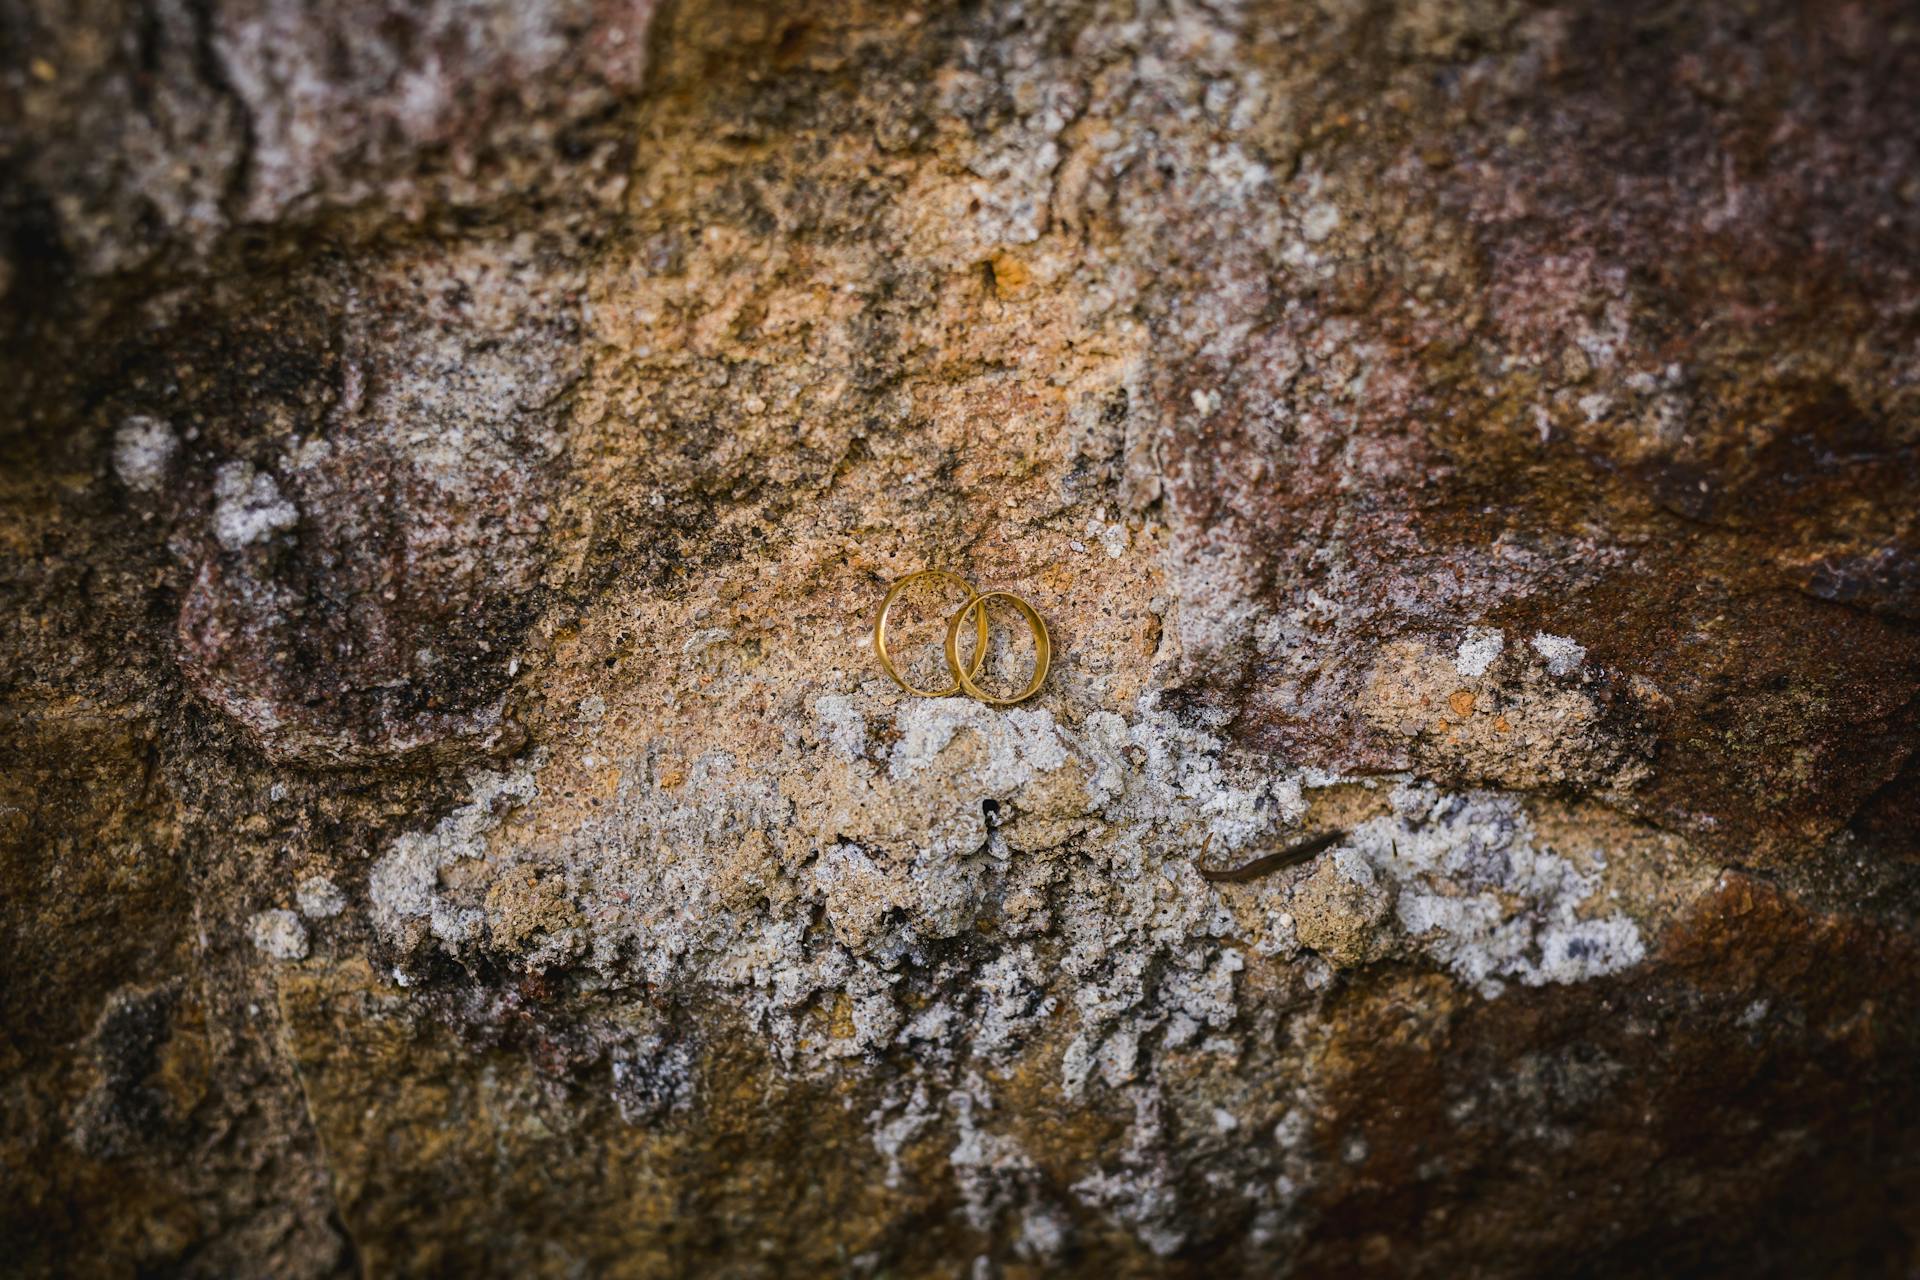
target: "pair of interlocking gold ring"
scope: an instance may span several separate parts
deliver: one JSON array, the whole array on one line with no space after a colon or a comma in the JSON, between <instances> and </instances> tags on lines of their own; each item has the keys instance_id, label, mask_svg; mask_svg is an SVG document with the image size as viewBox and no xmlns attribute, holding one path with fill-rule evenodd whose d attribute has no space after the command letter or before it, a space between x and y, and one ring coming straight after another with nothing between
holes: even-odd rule
<instances>
[{"instance_id":1,"label":"pair of interlocking gold ring","mask_svg":"<svg viewBox=\"0 0 1920 1280\"><path fill-rule=\"evenodd\" d=\"M946 697L963 691L979 701L996 705L1013 705L1036 694L1044 682L1050 665L1051 641L1043 619L1027 600L1009 591L997 590L979 593L960 575L941 569L927 569L896 580L887 593L874 628L874 650L886 672L907 692L924 697ZM888 618L895 603L908 587L927 578L954 583L967 593L967 601L947 621L944 650L955 684L938 690L924 690L911 685L896 668L887 649ZM1022 613L1033 635L1035 646L1035 669L1027 686L1011 696L1001 697L987 691L974 682L985 662L989 631L987 603L1004 599ZM970 617L974 620L975 644L970 661L963 666L959 656L959 634Z\"/></svg>"}]
</instances>

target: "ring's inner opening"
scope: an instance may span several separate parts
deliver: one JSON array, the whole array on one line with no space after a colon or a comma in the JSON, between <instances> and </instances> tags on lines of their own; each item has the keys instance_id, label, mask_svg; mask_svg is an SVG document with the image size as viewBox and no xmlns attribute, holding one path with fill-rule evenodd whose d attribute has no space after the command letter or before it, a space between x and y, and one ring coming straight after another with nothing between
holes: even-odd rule
<instances>
[{"instance_id":1,"label":"ring's inner opening","mask_svg":"<svg viewBox=\"0 0 1920 1280\"><path fill-rule=\"evenodd\" d=\"M943 648L948 620L967 600L966 590L953 581L939 578L922 578L909 585L895 600L887 621L887 651L897 671L908 683L921 690L932 691L951 687L956 683L947 666ZM963 661L970 660L974 632L971 618L966 629Z\"/></svg>"},{"instance_id":2,"label":"ring's inner opening","mask_svg":"<svg viewBox=\"0 0 1920 1280\"><path fill-rule=\"evenodd\" d=\"M994 697L1010 697L1022 691L1031 680L1037 660L1036 638L1026 617L1017 606L1002 598L993 598L986 603L989 623L988 655L981 671L974 678L975 684ZM963 667L971 663L977 634L974 619L969 616L958 637L958 654Z\"/></svg>"}]
</instances>

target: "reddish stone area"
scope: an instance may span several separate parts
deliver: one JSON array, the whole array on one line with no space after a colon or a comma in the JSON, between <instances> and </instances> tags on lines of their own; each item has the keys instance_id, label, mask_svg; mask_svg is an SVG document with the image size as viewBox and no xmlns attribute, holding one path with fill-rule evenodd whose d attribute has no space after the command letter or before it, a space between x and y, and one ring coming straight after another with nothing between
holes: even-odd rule
<instances>
[{"instance_id":1,"label":"reddish stone area","mask_svg":"<svg viewBox=\"0 0 1920 1280\"><path fill-rule=\"evenodd\" d=\"M1802 854L1840 828L1913 751L1920 659L1912 590L1919 563L1920 423L1913 392L1915 195L1916 51L1893 6L1816 6L1745 14L1623 5L1522 16L1430 80L1395 79L1380 101L1318 103L1331 138L1312 158L1333 197L1327 259L1309 270L1251 249L1217 208L1191 211L1221 234L1188 240L1165 335L1176 347L1190 311L1218 306L1237 334L1167 367L1156 389L1192 580L1264 603L1198 635L1193 677L1263 750L1322 752L1361 768L1400 769L1422 753L1362 720L1359 652L1413 634L1450 653L1467 626L1490 623L1577 640L1614 696L1616 732L1649 766L1628 805L1739 858ZM1338 212L1361 208L1371 240L1348 244Z\"/></svg>"},{"instance_id":2,"label":"reddish stone area","mask_svg":"<svg viewBox=\"0 0 1920 1280\"><path fill-rule=\"evenodd\" d=\"M1662 582L1637 575L1606 583L1536 615L1549 630L1565 616L1609 617L1612 625L1594 633L1590 653L1614 670L1639 672L1662 692L1647 716L1657 737L1654 776L1637 790L1630 804L1663 826L1688 832L1733 860L1762 862L1803 853L1841 831L1876 793L1892 785L1914 752L1920 721L1920 642L1911 626L1818 601L1780 586L1739 591L1677 571Z\"/></svg>"},{"instance_id":3,"label":"reddish stone area","mask_svg":"<svg viewBox=\"0 0 1920 1280\"><path fill-rule=\"evenodd\" d=\"M1732 872L1673 932L1645 972L1580 992L1527 993L1439 1013L1416 982L1388 977L1378 995L1356 991L1339 1051L1352 1068L1334 1085L1322 1145L1354 1153L1316 1200L1310 1274L1457 1274L1493 1252L1518 1249L1523 1271L1626 1276L1721 1273L1898 1275L1912 1264L1916 1220L1918 1010L1911 988L1888 989L1886 974L1910 972L1917 956L1908 930L1810 908L1763 879Z\"/></svg>"}]
</instances>

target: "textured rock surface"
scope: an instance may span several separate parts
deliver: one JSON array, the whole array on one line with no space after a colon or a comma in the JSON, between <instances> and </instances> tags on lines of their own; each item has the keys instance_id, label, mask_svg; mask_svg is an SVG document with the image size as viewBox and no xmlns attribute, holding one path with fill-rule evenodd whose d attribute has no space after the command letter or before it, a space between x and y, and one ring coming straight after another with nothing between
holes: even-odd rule
<instances>
[{"instance_id":1,"label":"textured rock surface","mask_svg":"<svg viewBox=\"0 0 1920 1280\"><path fill-rule=\"evenodd\" d=\"M626 1L0 0L0 656L1 1240L26 1275L1909 1274L1920 1262L1920 155L1920 20L1900 3L1527 4L1499 1L926 7ZM928 564L1022 591L1046 613L1059 655L1045 692L1017 709L907 698L878 672L865 633L888 581ZM1336 825L1352 835L1311 862L1239 885L1197 875ZM933 596L908 608L901 648L932 679Z\"/></svg>"}]
</instances>

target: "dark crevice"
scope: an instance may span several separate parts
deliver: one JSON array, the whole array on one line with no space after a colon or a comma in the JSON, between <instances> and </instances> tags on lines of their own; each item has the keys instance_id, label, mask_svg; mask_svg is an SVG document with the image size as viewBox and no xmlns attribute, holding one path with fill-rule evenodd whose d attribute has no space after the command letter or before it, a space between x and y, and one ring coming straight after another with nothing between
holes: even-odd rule
<instances>
[{"instance_id":1,"label":"dark crevice","mask_svg":"<svg viewBox=\"0 0 1920 1280\"><path fill-rule=\"evenodd\" d=\"M230 225L239 225L253 174L257 140L252 112L231 80L215 42L216 23L215 0L182 0L191 18L195 68L201 79L228 103L232 118L240 134L240 153L226 175L220 200L221 207Z\"/></svg>"}]
</instances>

